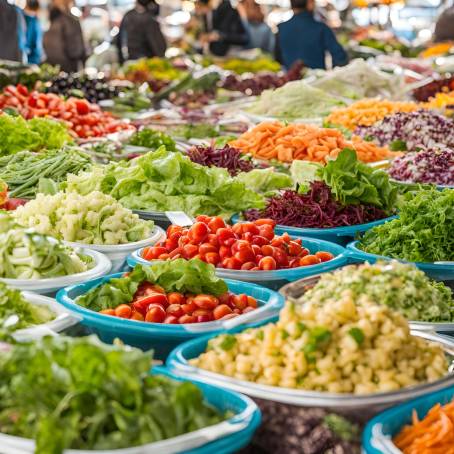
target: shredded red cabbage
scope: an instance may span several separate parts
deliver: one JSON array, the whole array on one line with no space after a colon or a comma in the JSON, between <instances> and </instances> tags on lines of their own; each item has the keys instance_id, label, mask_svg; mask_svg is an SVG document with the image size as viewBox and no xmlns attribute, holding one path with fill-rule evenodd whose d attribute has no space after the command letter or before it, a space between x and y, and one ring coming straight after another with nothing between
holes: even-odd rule
<instances>
[{"instance_id":1,"label":"shredded red cabbage","mask_svg":"<svg viewBox=\"0 0 454 454\"><path fill-rule=\"evenodd\" d=\"M312 182L309 192L305 194L300 194L290 189L269 199L265 210L249 210L244 213L246 219L250 221L265 217L275 220L278 224L288 226L310 228L328 228L357 225L366 223L385 218L385 212L372 205L352 205L344 206L335 200L329 187L323 181Z\"/></svg>"},{"instance_id":2,"label":"shredded red cabbage","mask_svg":"<svg viewBox=\"0 0 454 454\"><path fill-rule=\"evenodd\" d=\"M240 150L227 145L222 148L216 148L212 146L195 146L188 151L188 156L191 160L193 162L210 167L214 166L228 169L230 175L234 176L241 172L248 172L254 169L252 162L243 155Z\"/></svg>"}]
</instances>

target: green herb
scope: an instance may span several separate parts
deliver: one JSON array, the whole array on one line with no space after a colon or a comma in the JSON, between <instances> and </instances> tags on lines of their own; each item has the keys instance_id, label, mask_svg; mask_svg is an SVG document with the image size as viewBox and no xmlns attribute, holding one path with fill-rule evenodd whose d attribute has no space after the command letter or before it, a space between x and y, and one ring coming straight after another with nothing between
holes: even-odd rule
<instances>
[{"instance_id":1,"label":"green herb","mask_svg":"<svg viewBox=\"0 0 454 454\"><path fill-rule=\"evenodd\" d=\"M226 351L230 350L236 345L237 341L236 337L234 335L226 334L221 337L222 341L219 343L219 348Z\"/></svg>"},{"instance_id":2,"label":"green herb","mask_svg":"<svg viewBox=\"0 0 454 454\"><path fill-rule=\"evenodd\" d=\"M358 425L352 423L342 416L330 413L324 417L324 424L341 439L348 442L355 441L359 441L360 435L360 430Z\"/></svg>"},{"instance_id":3,"label":"green herb","mask_svg":"<svg viewBox=\"0 0 454 454\"><path fill-rule=\"evenodd\" d=\"M263 330L259 330L258 332L257 330L256 337L257 339L262 340L264 339L264 332Z\"/></svg>"},{"instance_id":4,"label":"green herb","mask_svg":"<svg viewBox=\"0 0 454 454\"><path fill-rule=\"evenodd\" d=\"M389 147L391 151L407 151L407 145L405 141L401 140L395 140L390 143Z\"/></svg>"},{"instance_id":5,"label":"green herb","mask_svg":"<svg viewBox=\"0 0 454 454\"><path fill-rule=\"evenodd\" d=\"M227 292L228 288L224 280L216 276L214 267L198 259L187 260L183 259L160 262L150 266L136 265L127 277L114 278L97 287L92 288L89 292L77 298L76 303L91 310L98 311L116 307L121 304L129 304L142 281L160 285L167 293L174 292L200 294L210 294L218 296Z\"/></svg>"},{"instance_id":6,"label":"green herb","mask_svg":"<svg viewBox=\"0 0 454 454\"><path fill-rule=\"evenodd\" d=\"M355 340L358 345L361 345L364 341L365 337L364 333L360 328L354 327L348 331L348 334Z\"/></svg>"},{"instance_id":7,"label":"green herb","mask_svg":"<svg viewBox=\"0 0 454 454\"><path fill-rule=\"evenodd\" d=\"M309 338L307 344L303 348L306 358L309 362L315 362L315 352L324 348L330 341L332 337L331 331L323 327L315 327L310 330L309 334Z\"/></svg>"},{"instance_id":8,"label":"green herb","mask_svg":"<svg viewBox=\"0 0 454 454\"><path fill-rule=\"evenodd\" d=\"M400 205L399 218L367 231L360 243L360 249L370 253L415 262L425 262L448 261L454 260L454 189L446 189L442 191L432 190L422 190L415 193L408 193L403 196L403 201Z\"/></svg>"},{"instance_id":9,"label":"green herb","mask_svg":"<svg viewBox=\"0 0 454 454\"><path fill-rule=\"evenodd\" d=\"M130 139L128 143L132 145L144 147L156 150L162 146L163 146L169 151L176 151L176 145L174 140L169 136L161 131L155 130L149 128L145 128L135 133Z\"/></svg>"},{"instance_id":10,"label":"green herb","mask_svg":"<svg viewBox=\"0 0 454 454\"><path fill-rule=\"evenodd\" d=\"M348 149L343 149L336 159L329 161L327 165L319 169L317 174L330 188L336 199L345 205L358 204L371 204L376 206L389 213L395 209L397 197L397 189L391 184L388 174L384 171L379 169L375 169L359 161L354 150Z\"/></svg>"},{"instance_id":11,"label":"green herb","mask_svg":"<svg viewBox=\"0 0 454 454\"><path fill-rule=\"evenodd\" d=\"M290 335L287 331L283 329L282 331L281 329L281 335L282 339L287 339Z\"/></svg>"},{"instance_id":12,"label":"green herb","mask_svg":"<svg viewBox=\"0 0 454 454\"><path fill-rule=\"evenodd\" d=\"M226 417L204 402L200 389L189 382L175 381L163 376L149 374L152 354L128 347L104 345L95 337L80 338L48 337L30 344L18 344L0 355L0 425L2 433L36 440L36 454L61 454L64 449L87 450L111 450L132 447L171 438L221 422Z\"/></svg>"}]
</instances>

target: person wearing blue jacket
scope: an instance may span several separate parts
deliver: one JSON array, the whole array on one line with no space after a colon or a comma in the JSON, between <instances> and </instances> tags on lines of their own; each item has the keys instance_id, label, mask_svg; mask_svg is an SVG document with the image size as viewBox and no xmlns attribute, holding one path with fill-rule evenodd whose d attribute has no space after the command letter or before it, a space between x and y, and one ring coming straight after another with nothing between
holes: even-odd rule
<instances>
[{"instance_id":1,"label":"person wearing blue jacket","mask_svg":"<svg viewBox=\"0 0 454 454\"><path fill-rule=\"evenodd\" d=\"M317 69L326 69L325 60L326 52L331 55L333 67L343 65L347 63L348 57L345 51L336 38L333 31L324 23L317 21L314 17L314 0L291 0L291 4L294 14L292 18L278 26L278 32L276 44L276 59L288 69L297 61L302 61L306 67Z\"/></svg>"},{"instance_id":2,"label":"person wearing blue jacket","mask_svg":"<svg viewBox=\"0 0 454 454\"><path fill-rule=\"evenodd\" d=\"M42 60L42 53L43 55L42 45L43 35L41 25L38 16L40 6L38 0L27 0L25 9L24 10L24 16L26 24L26 48L28 63L31 64L40 64Z\"/></svg>"}]
</instances>

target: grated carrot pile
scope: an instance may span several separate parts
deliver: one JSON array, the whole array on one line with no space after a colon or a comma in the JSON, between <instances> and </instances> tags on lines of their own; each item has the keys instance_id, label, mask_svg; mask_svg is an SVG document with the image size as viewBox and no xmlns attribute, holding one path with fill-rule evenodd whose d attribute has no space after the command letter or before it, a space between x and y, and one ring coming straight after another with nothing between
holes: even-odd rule
<instances>
[{"instance_id":1,"label":"grated carrot pile","mask_svg":"<svg viewBox=\"0 0 454 454\"><path fill-rule=\"evenodd\" d=\"M359 126L370 126L381 120L386 116L398 112L411 112L418 109L418 104L413 102L397 102L374 99L365 99L356 102L347 107L335 109L331 113L325 120L332 125L342 126L353 131Z\"/></svg>"},{"instance_id":2,"label":"grated carrot pile","mask_svg":"<svg viewBox=\"0 0 454 454\"><path fill-rule=\"evenodd\" d=\"M393 440L396 446L405 454L454 454L454 401L443 406L438 404L431 408L425 418L420 421L415 410L413 411L412 420L412 425L405 426L397 436Z\"/></svg>"},{"instance_id":3,"label":"grated carrot pile","mask_svg":"<svg viewBox=\"0 0 454 454\"><path fill-rule=\"evenodd\" d=\"M255 158L268 160L275 159L284 162L291 162L295 160L305 160L324 163L331 158L336 158L343 148L353 148L357 153L358 159L364 162L373 162L382 160L399 154L391 152L388 148L380 147L357 136L353 136L352 140L347 140L339 129L321 128L313 125L301 124L293 124L285 125L279 122L262 122L230 143L231 146L237 148L243 152L252 154Z\"/></svg>"}]
</instances>

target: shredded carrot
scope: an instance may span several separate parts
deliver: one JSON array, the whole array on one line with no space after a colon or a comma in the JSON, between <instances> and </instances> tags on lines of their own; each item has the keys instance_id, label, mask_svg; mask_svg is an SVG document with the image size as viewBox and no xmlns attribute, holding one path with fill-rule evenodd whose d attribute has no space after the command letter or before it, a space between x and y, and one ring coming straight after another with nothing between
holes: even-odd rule
<instances>
[{"instance_id":1,"label":"shredded carrot","mask_svg":"<svg viewBox=\"0 0 454 454\"><path fill-rule=\"evenodd\" d=\"M296 159L313 161L321 163L325 163L330 159L337 157L341 150L345 148L353 148L357 153L358 159L364 162L373 162L382 160L400 154L391 152L388 148L380 147L371 142L367 142L357 136L353 136L351 140L347 140L339 129L321 128L313 125L301 124L291 124L285 125L279 122L263 122L245 133L230 143L231 146L239 149L243 152L252 154L255 158L268 160L275 159L284 162L291 162Z\"/></svg>"},{"instance_id":2,"label":"shredded carrot","mask_svg":"<svg viewBox=\"0 0 454 454\"><path fill-rule=\"evenodd\" d=\"M397 436L393 440L396 446L405 454L454 454L454 401L443 406L436 404L427 414L424 419L419 420L416 411L413 412L411 425L406 425Z\"/></svg>"}]
</instances>

